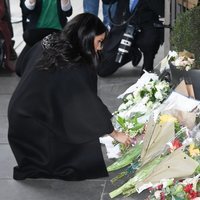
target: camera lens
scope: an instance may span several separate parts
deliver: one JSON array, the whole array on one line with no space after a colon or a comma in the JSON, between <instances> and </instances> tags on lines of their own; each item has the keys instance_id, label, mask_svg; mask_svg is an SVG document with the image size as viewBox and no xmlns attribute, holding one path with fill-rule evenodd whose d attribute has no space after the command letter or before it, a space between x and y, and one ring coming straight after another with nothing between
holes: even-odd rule
<instances>
[{"instance_id":1,"label":"camera lens","mask_svg":"<svg viewBox=\"0 0 200 200\"><path fill-rule=\"evenodd\" d=\"M122 60L125 53L128 53L132 44L132 39L133 41L135 29L133 25L127 25L126 30L123 35L122 40L121 38L120 44L118 48L117 56L116 57L115 62L121 63Z\"/></svg>"}]
</instances>

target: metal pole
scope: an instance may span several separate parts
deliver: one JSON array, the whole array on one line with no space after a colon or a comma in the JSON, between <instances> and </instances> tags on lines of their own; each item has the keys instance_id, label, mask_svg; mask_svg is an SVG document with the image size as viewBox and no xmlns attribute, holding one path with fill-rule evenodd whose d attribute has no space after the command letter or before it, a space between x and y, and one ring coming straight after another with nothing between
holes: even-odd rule
<instances>
[{"instance_id":1,"label":"metal pole","mask_svg":"<svg viewBox=\"0 0 200 200\"><path fill-rule=\"evenodd\" d=\"M164 55L166 56L168 53L170 49L170 29L165 28L167 29L165 29L164 39L165 43L164 41ZM165 0L165 24L170 24L171 22L171 11L170 6L171 8L171 0Z\"/></svg>"}]
</instances>

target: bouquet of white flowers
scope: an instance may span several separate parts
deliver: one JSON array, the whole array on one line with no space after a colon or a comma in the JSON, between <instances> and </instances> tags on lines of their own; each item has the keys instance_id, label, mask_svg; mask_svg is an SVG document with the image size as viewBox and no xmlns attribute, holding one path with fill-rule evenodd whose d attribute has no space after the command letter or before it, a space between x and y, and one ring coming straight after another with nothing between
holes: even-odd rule
<instances>
[{"instance_id":1,"label":"bouquet of white flowers","mask_svg":"<svg viewBox=\"0 0 200 200\"><path fill-rule=\"evenodd\" d=\"M171 51L169 51L168 55L168 59L176 68L181 70L185 70L187 71L192 69L194 65L195 57L194 59L194 54L191 53L185 50L181 52Z\"/></svg>"}]
</instances>

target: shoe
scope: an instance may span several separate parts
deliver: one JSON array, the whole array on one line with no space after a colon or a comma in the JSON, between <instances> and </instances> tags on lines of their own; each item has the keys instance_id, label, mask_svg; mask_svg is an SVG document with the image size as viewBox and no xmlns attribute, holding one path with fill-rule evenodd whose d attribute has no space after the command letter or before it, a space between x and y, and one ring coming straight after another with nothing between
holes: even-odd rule
<instances>
[{"instance_id":1,"label":"shoe","mask_svg":"<svg viewBox=\"0 0 200 200\"><path fill-rule=\"evenodd\" d=\"M132 55L133 59L132 57L132 65L135 67L138 65L142 57L142 54L139 49L138 49L134 50L134 51Z\"/></svg>"},{"instance_id":2,"label":"shoe","mask_svg":"<svg viewBox=\"0 0 200 200\"><path fill-rule=\"evenodd\" d=\"M14 40L11 40L12 45L10 49L10 59L11 61L15 61L16 60L18 56L14 48L15 42Z\"/></svg>"},{"instance_id":3,"label":"shoe","mask_svg":"<svg viewBox=\"0 0 200 200\"><path fill-rule=\"evenodd\" d=\"M10 56L10 60L13 61L17 59L17 57L18 57L16 52L14 48L11 48Z\"/></svg>"}]
</instances>

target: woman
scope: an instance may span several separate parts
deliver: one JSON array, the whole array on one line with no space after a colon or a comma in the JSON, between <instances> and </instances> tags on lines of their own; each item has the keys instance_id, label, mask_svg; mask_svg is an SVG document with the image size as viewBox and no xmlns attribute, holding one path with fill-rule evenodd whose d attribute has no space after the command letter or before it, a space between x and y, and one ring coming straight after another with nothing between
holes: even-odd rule
<instances>
[{"instance_id":1,"label":"woman","mask_svg":"<svg viewBox=\"0 0 200 200\"><path fill-rule=\"evenodd\" d=\"M20 180L27 178L53 178L67 180L79 180L102 177L108 175L101 151L101 146L99 142L99 137L104 135L109 134L119 142L130 145L131 139L124 133L115 131L111 122L112 116L106 107L97 95L97 78L95 67L99 62L99 52L102 48L102 44L105 38L106 32L106 28L99 18L89 13L85 13L77 16L70 21L65 27L61 34L54 34L47 37L41 42L37 43L28 53L21 63L17 64L27 65L26 69L11 99L8 110L9 130L8 135L9 143L15 156L18 165L14 169L14 179Z\"/></svg>"}]
</instances>

